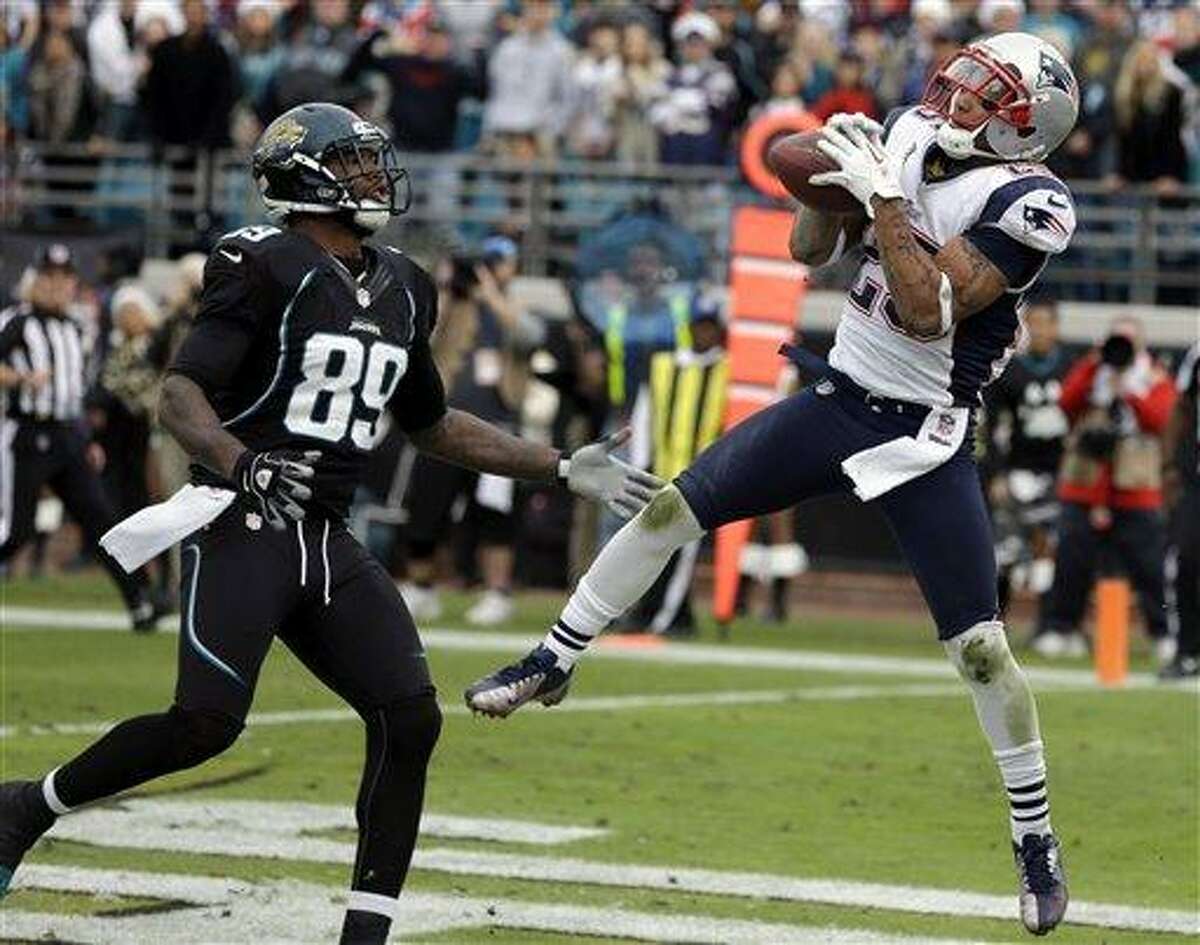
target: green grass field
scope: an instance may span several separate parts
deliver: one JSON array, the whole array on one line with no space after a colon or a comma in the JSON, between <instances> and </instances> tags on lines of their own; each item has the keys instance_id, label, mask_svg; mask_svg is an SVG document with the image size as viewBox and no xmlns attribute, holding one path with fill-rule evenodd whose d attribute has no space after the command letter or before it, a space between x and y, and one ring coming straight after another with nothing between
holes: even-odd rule
<instances>
[{"instance_id":1,"label":"green grass field","mask_svg":"<svg viewBox=\"0 0 1200 945\"><path fill-rule=\"evenodd\" d=\"M639 877L592 883L588 875L534 878L504 864L524 856L553 873L559 861L769 875L773 877L899 885L1007 896L1016 901L1005 808L993 765L967 697L948 676L811 668L674 662L598 653L582 666L566 710L526 710L501 723L475 719L458 710L462 686L506 659L503 637L478 632L479 649L439 647L433 634L428 654L448 714L430 775L426 809L435 814L599 828L604 834L545 848L502 840L424 836L406 889L420 899L496 903L494 913L455 928L407 933L399 940L417 943L590 943L631 941L620 916L752 922L816 933L812 941L898 941L1020 941L1017 920L807 901L736 886L691 889L686 878L662 888ZM1195 913L1200 897L1200 717L1195 689L1148 687L1118 691L1052 684L1036 686L1049 758L1054 822L1064 847L1073 901ZM37 630L6 618L0 644L0 777L37 777L81 748L94 736L44 727L93 723L164 708L171 698L177 635L138 637L120 631ZM279 722L250 726L234 749L203 768L146 787L142 796L196 804L243 800L352 806L361 767L361 731L353 720ZM267 885L285 900L292 883L326 886L328 922L335 925L347 866L305 858L241 856L178 849L128 849L120 834L44 840L26 862L39 865L239 879ZM28 888L19 884L0 909L0 940L108 941L99 930L116 915L166 918L187 908L151 895ZM737 624L725 646L922 660L941 657L926 621L909 616L891 620L800 615L787 629ZM263 669L255 713L332 709L340 705L280 646ZM4 606L117 611L117 601L99 577L77 577L3 587ZM1061 943L1196 942L1183 933L1069 924L1053 936ZM558 598L530 595L506 633L540 634ZM598 918L591 926L581 919L523 918L513 903L567 906ZM459 595L438 626L460 628L468 598ZM314 832L332 842L353 843L350 830ZM688 696L677 704L644 705L640 697ZM454 857L492 867L445 868ZM689 936L682 926L669 941L723 941ZM6 929L6 917L22 916L18 933ZM718 642L710 626L698 643Z\"/></svg>"}]
</instances>

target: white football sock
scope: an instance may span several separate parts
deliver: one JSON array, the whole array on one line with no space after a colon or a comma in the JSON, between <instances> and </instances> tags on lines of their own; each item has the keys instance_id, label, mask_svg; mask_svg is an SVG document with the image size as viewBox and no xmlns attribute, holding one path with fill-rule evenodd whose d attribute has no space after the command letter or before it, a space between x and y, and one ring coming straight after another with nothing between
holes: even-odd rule
<instances>
[{"instance_id":1,"label":"white football sock","mask_svg":"<svg viewBox=\"0 0 1200 945\"><path fill-rule=\"evenodd\" d=\"M660 491L648 505L607 543L578 584L555 625L547 635L543 645L555 653L562 669L568 669L602 630L643 596L666 566L676 549L702 536L704 532L678 489L672 485Z\"/></svg>"},{"instance_id":2,"label":"white football sock","mask_svg":"<svg viewBox=\"0 0 1200 945\"><path fill-rule=\"evenodd\" d=\"M1013 839L1018 843L1027 834L1050 833L1049 806L1046 790L1046 770L1036 707L1028 681L1009 650L1003 623L988 620L943 643L946 651L971 690L978 719L990 743L1008 795Z\"/></svg>"}]
</instances>

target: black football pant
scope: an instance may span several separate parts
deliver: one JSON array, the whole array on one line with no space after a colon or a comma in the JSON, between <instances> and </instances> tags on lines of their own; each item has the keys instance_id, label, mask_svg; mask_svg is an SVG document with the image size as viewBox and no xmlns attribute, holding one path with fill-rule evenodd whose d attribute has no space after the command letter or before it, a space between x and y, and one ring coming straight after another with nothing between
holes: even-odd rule
<instances>
[{"instance_id":1,"label":"black football pant","mask_svg":"<svg viewBox=\"0 0 1200 945\"><path fill-rule=\"evenodd\" d=\"M407 609L389 576L339 522L312 519L277 532L238 502L211 524L182 542L181 625L175 703L167 712L126 720L54 774L53 786L62 804L70 808L119 793L148 780L201 763L233 745L250 708L261 664L276 635L318 677L357 711L366 725L367 760L356 806L360 837L352 887L366 903L395 899L401 889L416 839L428 762L440 730L441 718L422 645Z\"/></svg>"},{"instance_id":2,"label":"black football pant","mask_svg":"<svg viewBox=\"0 0 1200 945\"><path fill-rule=\"evenodd\" d=\"M87 462L85 437L75 424L54 422L37 423L2 420L0 424L0 565L6 562L35 535L35 516L41 490L47 485L60 498L69 515L79 523L89 544L118 587L127 607L132 607L142 599L147 583L143 570L128 575L98 544L100 536L116 523L117 518L102 488L100 477Z\"/></svg>"},{"instance_id":3,"label":"black football pant","mask_svg":"<svg viewBox=\"0 0 1200 945\"><path fill-rule=\"evenodd\" d=\"M1173 537L1177 552L1177 564L1174 582L1175 599L1179 618L1178 652L1184 656L1200 657L1200 484L1192 484L1186 487L1173 511Z\"/></svg>"},{"instance_id":4,"label":"black football pant","mask_svg":"<svg viewBox=\"0 0 1200 945\"><path fill-rule=\"evenodd\" d=\"M1156 509L1114 509L1111 528L1103 531L1094 530L1089 517L1089 506L1065 501L1060 516L1054 580L1046 623L1048 629L1071 634L1081 628L1094 582L1101 567L1119 563L1137 593L1149 635L1157 640L1168 633L1164 573L1167 533L1162 512Z\"/></svg>"}]
</instances>

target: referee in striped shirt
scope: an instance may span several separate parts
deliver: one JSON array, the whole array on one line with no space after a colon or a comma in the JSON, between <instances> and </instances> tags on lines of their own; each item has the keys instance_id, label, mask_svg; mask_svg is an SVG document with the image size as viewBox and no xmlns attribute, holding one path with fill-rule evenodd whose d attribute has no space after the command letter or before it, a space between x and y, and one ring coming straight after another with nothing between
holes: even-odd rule
<instances>
[{"instance_id":1,"label":"referee in striped shirt","mask_svg":"<svg viewBox=\"0 0 1200 945\"><path fill-rule=\"evenodd\" d=\"M99 537L117 521L96 474L86 459L87 437L82 416L85 387L85 361L80 326L68 311L78 289L75 268L69 247L55 243L42 248L37 255L29 302L0 311L0 560L0 569L34 534L35 513L42 488L48 485L83 529L88 541L120 589L135 630L152 630L161 611L150 596L144 571L129 575L97 545Z\"/></svg>"}]
</instances>

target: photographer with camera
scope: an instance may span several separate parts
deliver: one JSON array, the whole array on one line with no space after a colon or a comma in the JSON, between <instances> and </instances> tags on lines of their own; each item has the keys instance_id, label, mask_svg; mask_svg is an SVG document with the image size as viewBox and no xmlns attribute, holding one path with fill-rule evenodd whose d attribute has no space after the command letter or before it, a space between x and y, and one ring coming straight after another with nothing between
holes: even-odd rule
<instances>
[{"instance_id":1,"label":"photographer with camera","mask_svg":"<svg viewBox=\"0 0 1200 945\"><path fill-rule=\"evenodd\" d=\"M1055 579L1046 628L1064 635L1078 634L1098 565L1112 557L1124 568L1137 592L1147 628L1160 662L1170 661L1174 646L1168 632L1163 566L1166 549L1166 531L1163 513L1163 435L1176 398L1175 385L1145 348L1141 323L1134 317L1117 318L1103 344L1075 364L1064 380L1059 403L1071 422L1059 476L1058 494L1062 504Z\"/></svg>"},{"instance_id":2,"label":"photographer with camera","mask_svg":"<svg viewBox=\"0 0 1200 945\"><path fill-rule=\"evenodd\" d=\"M518 269L518 246L506 236L493 236L483 241L480 253L451 256L439 275L439 319L431 340L433 355L446 387L448 405L472 413L499 427L516 432L529 375L528 356L544 339L545 328L540 319L525 312L508 293ZM415 459L406 493L408 578L401 590L409 609L417 619L435 619L440 613L440 601L435 586L435 553L457 506L463 509L463 518L478 541L478 565L486 591L465 615L470 623L489 626L508 619L512 612L511 591L515 526L513 481L456 467L422 455Z\"/></svg>"}]
</instances>

